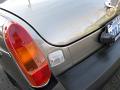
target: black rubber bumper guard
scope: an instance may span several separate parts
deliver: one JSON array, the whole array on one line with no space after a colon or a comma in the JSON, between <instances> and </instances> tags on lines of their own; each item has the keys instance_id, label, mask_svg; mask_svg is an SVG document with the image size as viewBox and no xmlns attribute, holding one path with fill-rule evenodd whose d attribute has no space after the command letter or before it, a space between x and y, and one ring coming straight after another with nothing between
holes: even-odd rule
<instances>
[{"instance_id":1,"label":"black rubber bumper guard","mask_svg":"<svg viewBox=\"0 0 120 90\"><path fill-rule=\"evenodd\" d=\"M101 49L92 55L90 56L82 62L76 65L67 71L62 74L58 77L61 82L66 89L67 90L93 90L100 89L101 85L112 76L117 69L120 65L120 40L118 41L113 45L109 47L106 47L106 46Z\"/></svg>"}]
</instances>

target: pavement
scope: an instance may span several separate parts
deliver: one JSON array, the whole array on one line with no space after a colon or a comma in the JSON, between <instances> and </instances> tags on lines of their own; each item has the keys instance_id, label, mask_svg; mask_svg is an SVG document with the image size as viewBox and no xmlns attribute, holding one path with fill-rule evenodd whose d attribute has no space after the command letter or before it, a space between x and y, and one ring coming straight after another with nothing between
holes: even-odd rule
<instances>
[{"instance_id":1,"label":"pavement","mask_svg":"<svg viewBox=\"0 0 120 90\"><path fill-rule=\"evenodd\" d=\"M0 90L19 90L17 88L13 86L9 80L6 75L2 69L1 65L0 68Z\"/></svg>"},{"instance_id":2,"label":"pavement","mask_svg":"<svg viewBox=\"0 0 120 90\"><path fill-rule=\"evenodd\" d=\"M103 90L120 90L120 70L119 68L115 74L114 74L112 78L108 80L108 82L104 85Z\"/></svg>"}]
</instances>

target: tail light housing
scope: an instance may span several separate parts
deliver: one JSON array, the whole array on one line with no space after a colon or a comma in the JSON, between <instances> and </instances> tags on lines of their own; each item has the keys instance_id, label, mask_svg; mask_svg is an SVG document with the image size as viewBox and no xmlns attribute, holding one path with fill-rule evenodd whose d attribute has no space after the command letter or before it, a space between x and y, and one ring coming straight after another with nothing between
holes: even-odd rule
<instances>
[{"instance_id":1,"label":"tail light housing","mask_svg":"<svg viewBox=\"0 0 120 90\"><path fill-rule=\"evenodd\" d=\"M32 87L42 87L46 85L50 79L51 75L51 73L48 63L48 59L47 61L43 53L31 36L27 31L25 28L24 28L19 24L15 22L8 22L8 23L4 25L3 33L4 33L5 42L7 46L7 47L15 59L15 60L22 71L27 80Z\"/></svg>"}]
</instances>

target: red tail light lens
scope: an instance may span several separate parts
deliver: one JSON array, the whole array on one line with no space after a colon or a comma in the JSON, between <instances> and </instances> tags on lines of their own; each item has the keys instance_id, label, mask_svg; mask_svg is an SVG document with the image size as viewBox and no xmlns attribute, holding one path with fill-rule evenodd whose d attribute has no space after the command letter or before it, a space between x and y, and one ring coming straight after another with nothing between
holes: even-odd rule
<instances>
[{"instance_id":1,"label":"red tail light lens","mask_svg":"<svg viewBox=\"0 0 120 90\"><path fill-rule=\"evenodd\" d=\"M5 24L4 33L5 41L8 48L14 57L17 63L25 75L30 84L31 85L35 87L41 87L47 84L51 76L51 72L48 65L48 61L45 58L42 52L33 39L30 35L22 26L17 23L13 22L11 22L6 25Z\"/></svg>"}]
</instances>

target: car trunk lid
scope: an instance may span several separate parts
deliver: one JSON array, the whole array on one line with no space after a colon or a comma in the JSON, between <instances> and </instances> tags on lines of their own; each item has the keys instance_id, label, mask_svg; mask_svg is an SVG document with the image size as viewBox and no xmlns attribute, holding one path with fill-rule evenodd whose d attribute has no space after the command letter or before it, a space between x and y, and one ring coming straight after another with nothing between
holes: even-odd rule
<instances>
[{"instance_id":1,"label":"car trunk lid","mask_svg":"<svg viewBox=\"0 0 120 90\"><path fill-rule=\"evenodd\" d=\"M30 3L27 0L23 2L19 2L16 0L9 0L2 3L0 5L1 7L11 12L12 12L26 20L27 22L31 24L44 39L49 43L53 45L59 45L63 46L71 43L85 36L101 27L101 26L115 15L114 11L116 10L112 9L111 8L111 12L107 13L104 0L82 0L84 1L79 0L73 1L75 0L43 0L39 1L31 0ZM10 2L13 1L15 2Z\"/></svg>"}]
</instances>

